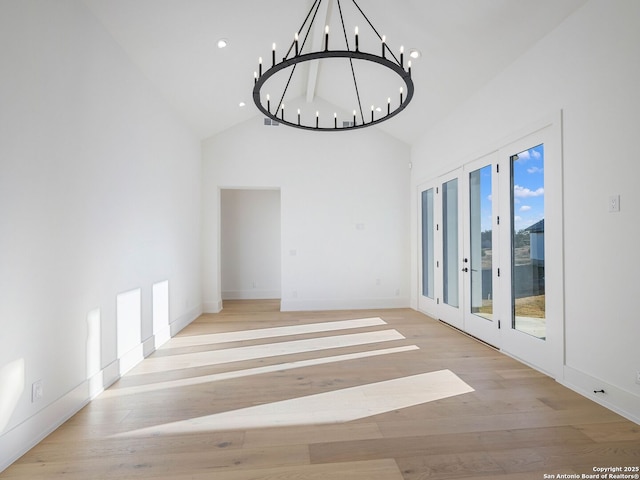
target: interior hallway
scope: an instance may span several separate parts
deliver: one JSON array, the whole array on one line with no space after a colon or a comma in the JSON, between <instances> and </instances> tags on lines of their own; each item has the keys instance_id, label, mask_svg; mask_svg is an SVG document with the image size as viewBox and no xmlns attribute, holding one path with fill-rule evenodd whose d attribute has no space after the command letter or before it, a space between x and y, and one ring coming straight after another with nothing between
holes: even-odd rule
<instances>
[{"instance_id":1,"label":"interior hallway","mask_svg":"<svg viewBox=\"0 0 640 480\"><path fill-rule=\"evenodd\" d=\"M410 309L327 312L280 312L278 301L225 301L223 312L200 317L0 475L1 479L100 479L111 478L253 480L265 479L380 480L457 479L542 479L544 474L593 473L593 467L640 466L640 427L564 387L548 377L444 325Z\"/></svg>"}]
</instances>

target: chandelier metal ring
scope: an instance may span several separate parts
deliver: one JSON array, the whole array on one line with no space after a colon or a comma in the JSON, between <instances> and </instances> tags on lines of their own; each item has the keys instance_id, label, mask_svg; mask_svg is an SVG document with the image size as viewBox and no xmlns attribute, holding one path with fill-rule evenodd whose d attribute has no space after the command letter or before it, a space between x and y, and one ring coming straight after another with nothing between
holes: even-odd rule
<instances>
[{"instance_id":1,"label":"chandelier metal ring","mask_svg":"<svg viewBox=\"0 0 640 480\"><path fill-rule=\"evenodd\" d=\"M342 131L363 128L379 124L392 118L404 110L412 100L414 93L414 85L411 75L411 61L409 60L405 69L404 54L404 47L400 46L400 58L398 59L388 45L385 36L380 34L359 6L356 0L350 0L356 11L355 15L359 14L380 42L381 56L360 50L359 45L359 27L355 26L355 48L351 48L345 25L341 0L335 0L339 13L340 26L344 35L344 49L330 49L329 16L331 0L323 4L323 0L314 0L309 12L294 37L294 41L280 62L276 63L276 43L273 44L271 67L263 72L263 59L259 57L259 68L254 74L253 100L256 106L267 118L264 122L274 124L282 124L296 128L314 131ZM344 106L335 109L333 127L326 126L326 118L320 123L320 109L316 110L315 125L304 123L301 117L301 108L297 112L297 117L285 111L284 101L293 77L299 64L328 59L348 59L354 84L355 104L358 108L353 111L353 121L346 121L341 117L340 127L338 123L338 110L344 115ZM372 104L370 118L365 118L357 76L354 66L354 60L377 64L399 76L404 85L399 90L399 102L388 96L386 113L382 113L382 107L375 108ZM273 103L273 111L270 95L266 95L266 106L262 94L263 87L274 75L286 69L291 69L288 80L281 93L279 101ZM317 34L321 32L317 27L314 31L314 23L322 5L328 6L322 16L327 15L327 23L324 30L323 50L319 44ZM316 32L316 51L302 52L312 31ZM368 75L367 80L371 80L372 76Z\"/></svg>"},{"instance_id":2,"label":"chandelier metal ring","mask_svg":"<svg viewBox=\"0 0 640 480\"><path fill-rule=\"evenodd\" d=\"M254 102L259 110L274 121L285 124L292 127L317 131L340 131L368 127L390 119L405 109L412 99L414 92L414 86L410 71L406 71L402 66L386 58L365 52L341 50L326 50L299 55L286 59L276 64L261 75L255 83L253 91ZM278 116L278 112L282 111L277 104L274 112L272 112L262 104L261 90L264 84L275 74L285 69L305 62L329 58L343 58L368 61L379 64L395 72L404 82L406 89L406 94L402 93L402 100L399 105L382 116L369 122L353 123L352 125L339 127L335 124L331 127L312 126L290 121L283 115Z\"/></svg>"}]
</instances>

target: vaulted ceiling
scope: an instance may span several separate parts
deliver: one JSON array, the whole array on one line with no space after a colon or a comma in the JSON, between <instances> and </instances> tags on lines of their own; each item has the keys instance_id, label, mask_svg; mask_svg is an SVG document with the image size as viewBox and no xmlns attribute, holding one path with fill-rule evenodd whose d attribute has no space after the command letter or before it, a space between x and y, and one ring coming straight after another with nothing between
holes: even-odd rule
<instances>
[{"instance_id":1,"label":"vaulted ceiling","mask_svg":"<svg viewBox=\"0 0 640 480\"><path fill-rule=\"evenodd\" d=\"M259 56L270 64L272 43L276 43L283 57L314 0L83 0L135 64L182 118L204 139L253 117L260 122L262 116L253 104L252 92ZM413 61L412 76L415 85L415 96L408 108L398 116L376 127L408 143L414 142L422 131L440 120L514 61L583 4L585 0L382 0L356 0L377 29L386 36L389 47L397 52L402 44L406 51L417 48L423 56ZM349 112L353 109L351 72L341 73L339 64L321 64L316 74L310 68L302 69L288 92L303 107L312 96L327 106L346 105ZM356 11L351 0L341 0L347 32L353 32L354 24L362 31L361 50L379 53L380 46L375 36L366 34L368 27ZM323 0L326 4L319 13L319 25L328 24L337 43L342 33L336 0ZM372 84L382 104L391 96L384 76L365 72L361 74L360 83ZM227 48L219 49L217 44L222 37L228 41Z\"/></svg>"}]
</instances>

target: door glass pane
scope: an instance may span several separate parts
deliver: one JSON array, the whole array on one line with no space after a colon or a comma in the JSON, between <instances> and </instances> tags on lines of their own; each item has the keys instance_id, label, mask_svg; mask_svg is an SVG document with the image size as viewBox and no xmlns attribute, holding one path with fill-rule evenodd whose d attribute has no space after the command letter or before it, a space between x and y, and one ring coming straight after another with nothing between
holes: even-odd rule
<instances>
[{"instance_id":1,"label":"door glass pane","mask_svg":"<svg viewBox=\"0 0 640 480\"><path fill-rule=\"evenodd\" d=\"M491 320L493 316L492 263L492 205L491 201L492 187L492 168L490 164L480 169L474 171L469 174L470 214L470 251L471 313Z\"/></svg>"},{"instance_id":2,"label":"door glass pane","mask_svg":"<svg viewBox=\"0 0 640 480\"><path fill-rule=\"evenodd\" d=\"M460 269L459 264L458 241L458 180L454 179L443 184L442 192L443 224L443 297L444 303L454 307L459 307L459 284L458 277Z\"/></svg>"},{"instance_id":3,"label":"door glass pane","mask_svg":"<svg viewBox=\"0 0 640 480\"><path fill-rule=\"evenodd\" d=\"M433 188L422 192L422 273L422 295L434 299L434 205Z\"/></svg>"},{"instance_id":4,"label":"door glass pane","mask_svg":"<svg viewBox=\"0 0 640 480\"><path fill-rule=\"evenodd\" d=\"M512 246L511 250L512 262L512 282L513 328L541 339L546 339L545 300L544 212L544 146L542 144L511 156L511 196Z\"/></svg>"}]
</instances>

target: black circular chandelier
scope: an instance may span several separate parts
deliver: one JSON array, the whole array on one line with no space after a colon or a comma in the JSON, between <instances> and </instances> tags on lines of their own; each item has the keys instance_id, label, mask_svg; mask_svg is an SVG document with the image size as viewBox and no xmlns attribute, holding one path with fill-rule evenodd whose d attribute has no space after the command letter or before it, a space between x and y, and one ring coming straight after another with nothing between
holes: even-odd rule
<instances>
[{"instance_id":1,"label":"black circular chandelier","mask_svg":"<svg viewBox=\"0 0 640 480\"><path fill-rule=\"evenodd\" d=\"M257 108L273 122L297 128L315 131L343 131L373 126L392 118L406 108L414 95L414 86L411 76L411 61L404 63L404 47L400 48L399 60L387 44L386 38L379 33L355 1L351 0L354 6L378 39L381 55L360 51L358 26L355 27L353 48L351 48L345 25L342 6L340 0L336 0L341 25L344 36L345 49L331 49L329 30L329 25L325 26L322 47L313 52L310 47L305 51L310 36L314 30L314 23L323 0L315 0L302 25L294 35L294 40L282 60L277 62L275 42L272 47L271 67L263 71L263 58L259 59L258 71L254 72L253 98ZM292 113L285 109L284 101L297 67L308 62L318 61L328 59L348 59L354 88L353 115L345 115L351 108L341 110L340 114L336 111L331 118L321 118L320 111L303 113L299 107L296 112ZM386 108L371 106L370 116L364 114L360 90L354 65L354 60L361 61L384 67L385 75L392 74L400 86L396 93L390 96L386 94ZM287 69L291 70L281 95L272 98L265 87L274 76Z\"/></svg>"}]
</instances>

